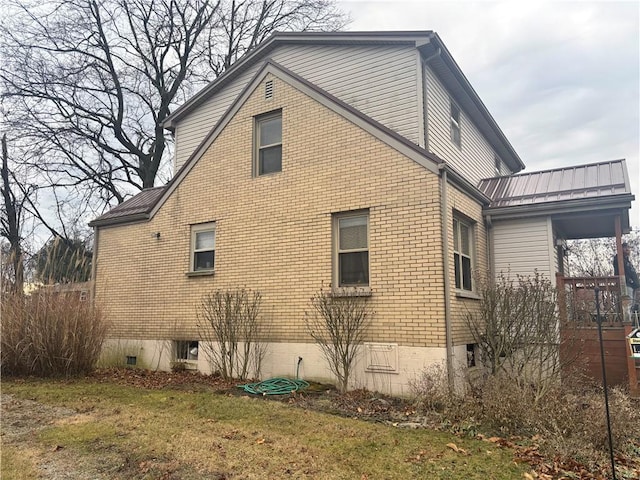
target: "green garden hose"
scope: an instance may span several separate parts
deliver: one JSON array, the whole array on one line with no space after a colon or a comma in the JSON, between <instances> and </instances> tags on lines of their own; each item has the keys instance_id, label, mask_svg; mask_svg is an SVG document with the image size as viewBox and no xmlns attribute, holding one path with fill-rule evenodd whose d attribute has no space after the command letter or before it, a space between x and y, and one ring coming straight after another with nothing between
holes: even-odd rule
<instances>
[{"instance_id":1,"label":"green garden hose","mask_svg":"<svg viewBox=\"0 0 640 480\"><path fill-rule=\"evenodd\" d=\"M309 383L303 380L295 380L284 378L273 378L262 382L238 385L238 388L243 388L247 393L266 395L283 395L302 390L309 387Z\"/></svg>"}]
</instances>

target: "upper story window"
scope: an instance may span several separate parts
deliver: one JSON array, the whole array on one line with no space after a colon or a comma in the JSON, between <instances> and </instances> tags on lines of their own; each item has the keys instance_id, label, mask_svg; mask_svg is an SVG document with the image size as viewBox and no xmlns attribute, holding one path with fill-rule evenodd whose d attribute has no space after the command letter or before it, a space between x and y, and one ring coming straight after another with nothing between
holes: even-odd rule
<instances>
[{"instance_id":1,"label":"upper story window","mask_svg":"<svg viewBox=\"0 0 640 480\"><path fill-rule=\"evenodd\" d=\"M501 169L502 165L501 159L497 156L494 157L495 169L495 174L496 176L500 176L503 174L501 173L502 167Z\"/></svg>"},{"instance_id":2,"label":"upper story window","mask_svg":"<svg viewBox=\"0 0 640 480\"><path fill-rule=\"evenodd\" d=\"M214 270L215 250L215 223L207 223L205 224L193 225L191 228L191 266L190 270L193 272L200 271Z\"/></svg>"},{"instance_id":3,"label":"upper story window","mask_svg":"<svg viewBox=\"0 0 640 480\"><path fill-rule=\"evenodd\" d=\"M369 212L337 214L334 218L334 233L336 240L336 270L335 275L338 287L351 287L355 286L362 287L369 285L369 249L368 242Z\"/></svg>"},{"instance_id":4,"label":"upper story window","mask_svg":"<svg viewBox=\"0 0 640 480\"><path fill-rule=\"evenodd\" d=\"M473 291L473 286L472 274L473 268L473 253L474 249L473 226L471 223L458 217L454 217L453 223L454 249L455 288L460 290Z\"/></svg>"},{"instance_id":5,"label":"upper story window","mask_svg":"<svg viewBox=\"0 0 640 480\"><path fill-rule=\"evenodd\" d=\"M263 175L271 173L280 172L282 168L282 111L276 111L255 118L254 129L256 158L255 159L255 171L257 175Z\"/></svg>"},{"instance_id":6,"label":"upper story window","mask_svg":"<svg viewBox=\"0 0 640 480\"><path fill-rule=\"evenodd\" d=\"M460 120L461 116L460 108L450 99L450 131L451 141L455 144L460 148L461 146L461 124Z\"/></svg>"}]
</instances>

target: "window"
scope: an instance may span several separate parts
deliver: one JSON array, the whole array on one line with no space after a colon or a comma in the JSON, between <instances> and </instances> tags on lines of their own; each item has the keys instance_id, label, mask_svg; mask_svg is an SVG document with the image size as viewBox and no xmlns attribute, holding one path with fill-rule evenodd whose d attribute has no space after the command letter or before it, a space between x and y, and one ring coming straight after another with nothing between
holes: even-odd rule
<instances>
[{"instance_id":1,"label":"window","mask_svg":"<svg viewBox=\"0 0 640 480\"><path fill-rule=\"evenodd\" d=\"M450 134L452 142L461 148L461 135L460 110L458 106L450 99Z\"/></svg>"},{"instance_id":2,"label":"window","mask_svg":"<svg viewBox=\"0 0 640 480\"><path fill-rule=\"evenodd\" d=\"M199 351L198 341L185 341L181 340L179 341L175 341L175 359L178 361L197 361L198 357L198 349Z\"/></svg>"},{"instance_id":3,"label":"window","mask_svg":"<svg viewBox=\"0 0 640 480\"><path fill-rule=\"evenodd\" d=\"M454 255L455 277L455 285L456 289L472 291L472 272L473 258L472 254L473 248L473 228L470 223L458 218L454 218L453 222L454 238Z\"/></svg>"},{"instance_id":4,"label":"window","mask_svg":"<svg viewBox=\"0 0 640 480\"><path fill-rule=\"evenodd\" d=\"M282 111L274 112L255 118L255 125L256 161L255 171L258 176L282 171Z\"/></svg>"},{"instance_id":5,"label":"window","mask_svg":"<svg viewBox=\"0 0 640 480\"><path fill-rule=\"evenodd\" d=\"M351 286L369 286L369 265L368 232L369 217L368 213L354 213L337 215L334 219L334 226L336 241L336 281L338 287Z\"/></svg>"},{"instance_id":6,"label":"window","mask_svg":"<svg viewBox=\"0 0 640 480\"><path fill-rule=\"evenodd\" d=\"M191 248L192 252L191 259L191 271L210 271L214 269L215 249L215 223L206 223L208 224L193 225L192 229Z\"/></svg>"},{"instance_id":7,"label":"window","mask_svg":"<svg viewBox=\"0 0 640 480\"><path fill-rule=\"evenodd\" d=\"M476 366L476 354L477 344L467 344L466 346L467 362L467 367L471 368Z\"/></svg>"}]
</instances>

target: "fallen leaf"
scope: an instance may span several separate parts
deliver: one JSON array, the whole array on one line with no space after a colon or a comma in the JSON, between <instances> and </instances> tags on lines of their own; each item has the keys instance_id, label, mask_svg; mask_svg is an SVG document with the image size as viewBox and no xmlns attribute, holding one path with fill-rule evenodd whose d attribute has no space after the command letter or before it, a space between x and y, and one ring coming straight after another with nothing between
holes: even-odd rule
<instances>
[{"instance_id":1,"label":"fallen leaf","mask_svg":"<svg viewBox=\"0 0 640 480\"><path fill-rule=\"evenodd\" d=\"M263 438L261 438L257 440L256 443L259 444L263 444L265 443L265 439Z\"/></svg>"},{"instance_id":2,"label":"fallen leaf","mask_svg":"<svg viewBox=\"0 0 640 480\"><path fill-rule=\"evenodd\" d=\"M456 444L452 443L450 443L446 444L446 448L447 447L455 451L455 452L459 452L459 449Z\"/></svg>"}]
</instances>

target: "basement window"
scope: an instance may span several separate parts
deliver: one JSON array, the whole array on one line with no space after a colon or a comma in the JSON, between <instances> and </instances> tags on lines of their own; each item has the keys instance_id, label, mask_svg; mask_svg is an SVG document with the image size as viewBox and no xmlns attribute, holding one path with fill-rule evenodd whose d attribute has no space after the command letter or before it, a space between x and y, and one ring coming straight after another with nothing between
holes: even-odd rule
<instances>
[{"instance_id":1,"label":"basement window","mask_svg":"<svg viewBox=\"0 0 640 480\"><path fill-rule=\"evenodd\" d=\"M174 346L175 348L175 359L178 361L198 361L198 356L199 348L198 341L188 341L180 340L175 342Z\"/></svg>"}]
</instances>

